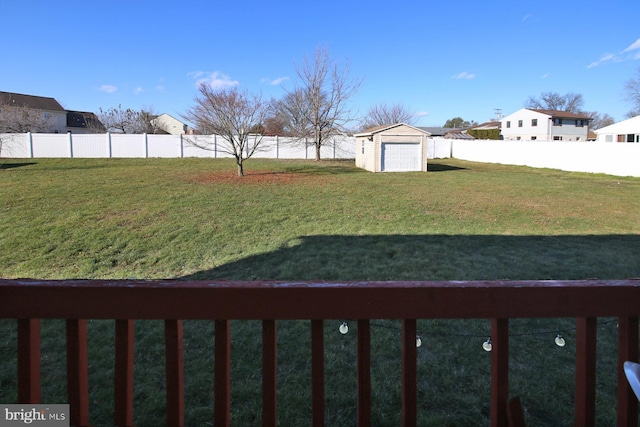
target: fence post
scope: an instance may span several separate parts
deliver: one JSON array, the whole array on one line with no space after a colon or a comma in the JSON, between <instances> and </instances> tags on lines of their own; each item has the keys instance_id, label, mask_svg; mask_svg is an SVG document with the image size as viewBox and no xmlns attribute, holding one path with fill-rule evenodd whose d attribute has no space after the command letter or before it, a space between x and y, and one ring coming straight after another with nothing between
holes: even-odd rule
<instances>
[{"instance_id":1,"label":"fence post","mask_svg":"<svg viewBox=\"0 0 640 427\"><path fill-rule=\"evenodd\" d=\"M33 141L32 134L31 132L27 132L28 139L29 145L30 158L34 158L33 147Z\"/></svg>"},{"instance_id":2,"label":"fence post","mask_svg":"<svg viewBox=\"0 0 640 427\"><path fill-rule=\"evenodd\" d=\"M112 158L112 147L111 134L112 133L108 132L106 134L108 149L108 158Z\"/></svg>"},{"instance_id":3,"label":"fence post","mask_svg":"<svg viewBox=\"0 0 640 427\"><path fill-rule=\"evenodd\" d=\"M145 133L143 134L144 142L144 147L145 153L144 157L147 158L148 158L148 142L147 133Z\"/></svg>"},{"instance_id":4,"label":"fence post","mask_svg":"<svg viewBox=\"0 0 640 427\"><path fill-rule=\"evenodd\" d=\"M72 134L71 132L67 132L68 138L69 150L70 158L72 158L74 157L73 152L73 143Z\"/></svg>"},{"instance_id":5,"label":"fence post","mask_svg":"<svg viewBox=\"0 0 640 427\"><path fill-rule=\"evenodd\" d=\"M184 158L184 145L183 138L182 134L180 134L180 158Z\"/></svg>"}]
</instances>

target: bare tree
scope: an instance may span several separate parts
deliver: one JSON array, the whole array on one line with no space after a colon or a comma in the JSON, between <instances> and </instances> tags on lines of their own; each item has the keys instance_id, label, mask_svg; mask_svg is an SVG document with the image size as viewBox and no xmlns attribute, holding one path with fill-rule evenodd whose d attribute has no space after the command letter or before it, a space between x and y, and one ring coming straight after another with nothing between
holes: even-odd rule
<instances>
[{"instance_id":1,"label":"bare tree","mask_svg":"<svg viewBox=\"0 0 640 427\"><path fill-rule=\"evenodd\" d=\"M583 96L580 94L572 93L568 93L564 95L561 95L555 92L543 92L539 98L530 97L525 103L525 108L540 109L563 111L575 113L580 113L584 102Z\"/></svg>"},{"instance_id":2,"label":"bare tree","mask_svg":"<svg viewBox=\"0 0 640 427\"><path fill-rule=\"evenodd\" d=\"M636 77L629 79L625 84L625 99L632 104L632 110L627 113L626 117L630 118L635 116L640 115L640 68L638 68L636 73Z\"/></svg>"},{"instance_id":3,"label":"bare tree","mask_svg":"<svg viewBox=\"0 0 640 427\"><path fill-rule=\"evenodd\" d=\"M236 160L238 176L244 176L244 161L250 158L258 149L262 141L263 135L255 132L263 123L267 115L268 104L264 103L259 95L250 95L246 92L240 92L235 88L215 90L203 82L199 87L200 94L195 99L195 106L191 107L183 117L195 125L201 133L219 135L224 138L224 142L216 147L220 151L232 155ZM213 150L212 145L206 140L194 136L186 139L191 144L202 149Z\"/></svg>"},{"instance_id":4,"label":"bare tree","mask_svg":"<svg viewBox=\"0 0 640 427\"><path fill-rule=\"evenodd\" d=\"M15 135L7 135L10 134L15 134L31 132L53 132L55 128L55 124L53 118L45 112L41 110L31 108L26 105L17 105L0 98L0 157L4 149L5 153L15 140Z\"/></svg>"},{"instance_id":5,"label":"bare tree","mask_svg":"<svg viewBox=\"0 0 640 427\"><path fill-rule=\"evenodd\" d=\"M35 109L24 105L16 105L0 100L0 133L15 133L38 132L52 132L55 127L52 117L42 110Z\"/></svg>"},{"instance_id":6,"label":"bare tree","mask_svg":"<svg viewBox=\"0 0 640 427\"><path fill-rule=\"evenodd\" d=\"M348 101L358 90L361 82L349 79L349 65L341 67L330 59L327 49L322 46L316 49L312 60L305 56L301 65L296 68L299 82L292 91L288 91L283 101L285 110L288 111L292 133L299 138L311 138L315 147L315 159L320 160L322 146L333 136L346 131L346 126L352 119L348 106Z\"/></svg>"},{"instance_id":7,"label":"bare tree","mask_svg":"<svg viewBox=\"0 0 640 427\"><path fill-rule=\"evenodd\" d=\"M383 104L376 104L370 107L366 115L362 120L360 125L361 129L369 129L377 126L390 125L397 123L404 123L410 125L415 124L416 120L415 114L407 109L404 105L398 103L393 105Z\"/></svg>"},{"instance_id":8,"label":"bare tree","mask_svg":"<svg viewBox=\"0 0 640 427\"><path fill-rule=\"evenodd\" d=\"M602 114L595 111L591 112L586 111L582 111L579 113L585 116L591 118L589 125L589 129L599 129L603 127L608 126L615 123L615 119L606 113Z\"/></svg>"},{"instance_id":9,"label":"bare tree","mask_svg":"<svg viewBox=\"0 0 640 427\"><path fill-rule=\"evenodd\" d=\"M106 110L100 108L98 115L100 121L106 127L107 131L127 134L146 133L155 133L156 128L153 124L153 120L156 116L152 109L144 109L137 111L130 108L124 109L121 104L117 107L113 107Z\"/></svg>"}]
</instances>

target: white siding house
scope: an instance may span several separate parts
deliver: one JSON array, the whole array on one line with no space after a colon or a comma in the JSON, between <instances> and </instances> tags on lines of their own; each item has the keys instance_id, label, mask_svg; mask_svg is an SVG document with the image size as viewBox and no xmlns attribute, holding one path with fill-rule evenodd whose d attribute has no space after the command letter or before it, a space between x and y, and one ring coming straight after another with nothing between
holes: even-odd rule
<instances>
[{"instance_id":1,"label":"white siding house","mask_svg":"<svg viewBox=\"0 0 640 427\"><path fill-rule=\"evenodd\" d=\"M363 168L372 172L392 172L427 171L427 138L431 135L427 131L402 123L378 127L355 134L356 142L356 166Z\"/></svg>"},{"instance_id":2,"label":"white siding house","mask_svg":"<svg viewBox=\"0 0 640 427\"><path fill-rule=\"evenodd\" d=\"M551 110L541 110L524 108L512 114L505 117L501 120L501 135L504 140L514 140L583 141L587 141L588 133L588 126L591 118L578 114L568 112Z\"/></svg>"},{"instance_id":3,"label":"white siding house","mask_svg":"<svg viewBox=\"0 0 640 427\"><path fill-rule=\"evenodd\" d=\"M191 133L188 125L181 121L168 114L165 113L160 115L154 119L154 123L155 127L173 135L178 135Z\"/></svg>"},{"instance_id":4,"label":"white siding house","mask_svg":"<svg viewBox=\"0 0 640 427\"><path fill-rule=\"evenodd\" d=\"M604 127L594 131L597 135L597 141L602 142L640 142L640 116L638 116Z\"/></svg>"}]
</instances>

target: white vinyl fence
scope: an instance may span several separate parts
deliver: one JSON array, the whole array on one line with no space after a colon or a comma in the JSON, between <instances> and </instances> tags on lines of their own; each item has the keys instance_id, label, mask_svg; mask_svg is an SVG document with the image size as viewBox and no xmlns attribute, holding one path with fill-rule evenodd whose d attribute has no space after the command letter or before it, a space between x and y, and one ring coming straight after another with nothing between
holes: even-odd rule
<instances>
[{"instance_id":1,"label":"white vinyl fence","mask_svg":"<svg viewBox=\"0 0 640 427\"><path fill-rule=\"evenodd\" d=\"M640 144L634 143L571 141L538 141L454 140L439 138L428 138L427 155L428 159L452 157L470 161L519 165L579 172L602 173L619 176L629 176L640 177ZM11 158L35 158L52 157L65 158L172 157L211 157L216 158L231 157L224 149L226 142L221 136L197 136L199 145L206 143L209 150L196 147L191 143L193 136L137 134L29 134L0 134L0 157ZM260 151L255 153L255 158L292 159L315 159L315 147L302 141L284 137L265 137ZM322 159L355 159L355 137L337 137L322 148L321 155Z\"/></svg>"},{"instance_id":2,"label":"white vinyl fence","mask_svg":"<svg viewBox=\"0 0 640 427\"><path fill-rule=\"evenodd\" d=\"M625 143L586 141L537 141L453 140L451 152L454 158L472 161L527 166L539 168L550 168L578 172L601 173L619 176L629 176L640 177L640 143Z\"/></svg>"},{"instance_id":3,"label":"white vinyl fence","mask_svg":"<svg viewBox=\"0 0 640 427\"><path fill-rule=\"evenodd\" d=\"M212 135L165 135L143 134L71 134L50 134L28 133L26 134L0 134L0 157L11 158L142 158L211 157L216 158L231 157L228 142L220 136ZM289 159L315 159L315 146L302 140L275 136L276 137L264 137L253 157L260 158ZM321 148L321 157L325 159L346 159L355 158L355 138L346 136L332 138Z\"/></svg>"}]
</instances>

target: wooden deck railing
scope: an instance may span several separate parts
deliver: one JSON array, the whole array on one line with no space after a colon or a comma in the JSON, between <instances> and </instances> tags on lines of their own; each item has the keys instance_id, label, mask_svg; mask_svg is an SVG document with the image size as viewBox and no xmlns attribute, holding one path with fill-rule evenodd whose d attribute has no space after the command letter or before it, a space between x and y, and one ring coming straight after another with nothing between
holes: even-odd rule
<instances>
[{"instance_id":1,"label":"wooden deck railing","mask_svg":"<svg viewBox=\"0 0 640 427\"><path fill-rule=\"evenodd\" d=\"M40 340L39 319L49 318L66 319L68 390L72 425L87 426L89 422L86 319L114 319L116 331L115 346L115 393L114 426L131 426L133 418L133 355L135 319L161 319L165 321L167 402L167 425L184 426L184 397L182 319L207 319L215 321L214 426L230 425L230 319L263 320L263 426L276 426L276 383L277 349L276 320L310 319L312 347L312 417L314 426L323 426L325 419L323 319L358 319L357 356L357 421L360 426L370 425L371 415L370 319L402 319L402 422L405 427L417 424L416 347L416 319L491 319L491 426L517 425L520 420L517 401L509 403L509 349L508 340L509 318L576 317L577 339L576 349L575 426L591 426L595 421L596 318L601 317L618 317L618 426L636 426L638 421L638 402L626 381L622 367L625 360L638 360L638 318L640 314L640 280L440 282L369 282L345 283L130 281L73 281L0 280L0 318L18 319L18 403L40 403Z\"/></svg>"}]
</instances>

